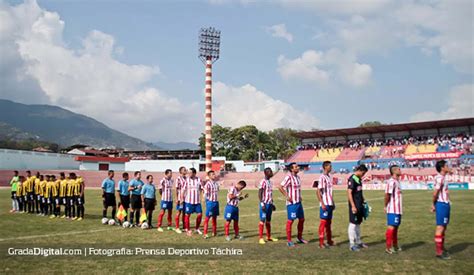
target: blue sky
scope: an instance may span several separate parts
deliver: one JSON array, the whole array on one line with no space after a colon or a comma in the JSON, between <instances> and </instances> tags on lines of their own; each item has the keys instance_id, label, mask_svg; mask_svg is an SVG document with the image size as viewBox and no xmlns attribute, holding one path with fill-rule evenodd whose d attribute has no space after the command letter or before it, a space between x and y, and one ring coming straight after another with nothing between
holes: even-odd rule
<instances>
[{"instance_id":1,"label":"blue sky","mask_svg":"<svg viewBox=\"0 0 474 275\"><path fill-rule=\"evenodd\" d=\"M114 128L149 141L195 141L203 129L204 87L204 66L197 57L197 32L201 26L214 26L222 31L221 58L213 67L215 122L232 127L253 123L266 131L280 126L300 129L352 127L370 119L390 123L473 116L473 58L472 1L466 1L361 1L243 1L215 0L206 1L0 1L2 10L11 16L0 17L5 26L20 26L20 34L13 34L13 27L0 28L0 33L6 38L0 41L0 48L10 62L0 63L2 70L11 70L0 79L5 88L0 97L27 103L44 103L57 105L95 118Z\"/></svg>"}]
</instances>

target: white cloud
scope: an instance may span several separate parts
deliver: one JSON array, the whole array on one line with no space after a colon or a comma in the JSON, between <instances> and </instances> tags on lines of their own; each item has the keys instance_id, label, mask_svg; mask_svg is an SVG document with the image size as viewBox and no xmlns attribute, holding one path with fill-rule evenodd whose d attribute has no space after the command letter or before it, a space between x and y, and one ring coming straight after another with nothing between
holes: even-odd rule
<instances>
[{"instance_id":1,"label":"white cloud","mask_svg":"<svg viewBox=\"0 0 474 275\"><path fill-rule=\"evenodd\" d=\"M470 117L474 117L474 84L465 84L463 85L459 85L452 88L449 93L448 104L448 108L441 112L437 113L429 111L423 112L416 114L411 117L411 121L424 121L446 119L463 118Z\"/></svg>"},{"instance_id":2,"label":"white cloud","mask_svg":"<svg viewBox=\"0 0 474 275\"><path fill-rule=\"evenodd\" d=\"M268 27L265 28L267 32L271 34L274 37L286 39L287 41L291 43L293 40L293 35L287 31L286 26L285 24L278 24Z\"/></svg>"},{"instance_id":3,"label":"white cloud","mask_svg":"<svg viewBox=\"0 0 474 275\"><path fill-rule=\"evenodd\" d=\"M473 19L474 2L467 0L452 1L448 0L422 1L378 1L372 0L362 1L306 1L302 0L290 1L282 0L284 5L306 10L310 9L322 16L324 24L329 27L328 36L324 41L329 41L330 47L336 47L344 51L349 51L357 55L366 54L387 54L392 50L403 46L412 47L418 47L423 54L430 54L434 51L438 53L443 63L452 65L458 72L474 74L474 46Z\"/></svg>"},{"instance_id":4,"label":"white cloud","mask_svg":"<svg viewBox=\"0 0 474 275\"><path fill-rule=\"evenodd\" d=\"M262 130L268 131L280 127L307 130L319 127L319 121L313 116L306 112L296 109L287 103L273 98L249 84L239 87L229 86L221 82L216 82L214 88L214 107L215 123L225 126L236 127L247 125L253 125Z\"/></svg>"},{"instance_id":5,"label":"white cloud","mask_svg":"<svg viewBox=\"0 0 474 275\"><path fill-rule=\"evenodd\" d=\"M300 57L293 59L289 59L282 55L278 56L278 66L277 70L284 79L289 80L303 80L320 84L325 84L332 80L336 81L340 80L344 83L351 86L358 87L366 85L371 82L372 73L372 69L370 65L357 62L356 56L348 52L343 52L335 48L332 48L325 52L312 50L305 51Z\"/></svg>"},{"instance_id":6,"label":"white cloud","mask_svg":"<svg viewBox=\"0 0 474 275\"><path fill-rule=\"evenodd\" d=\"M313 11L321 15L329 15L362 14L372 14L378 12L383 9L390 5L391 0L360 0L356 1L344 0L316 0L312 1L308 0L278 0L284 7L296 8L300 9Z\"/></svg>"},{"instance_id":7,"label":"white cloud","mask_svg":"<svg viewBox=\"0 0 474 275\"><path fill-rule=\"evenodd\" d=\"M285 56L281 55L278 58L278 71L284 79L300 79L313 82L324 83L328 81L330 76L329 72L321 68L320 66L324 65L323 57L323 53L312 50L308 50L302 54L302 56L295 59L287 59Z\"/></svg>"},{"instance_id":8,"label":"white cloud","mask_svg":"<svg viewBox=\"0 0 474 275\"><path fill-rule=\"evenodd\" d=\"M0 36L2 55L0 60L2 93L0 97L31 103L50 103L90 116L114 128L135 136L151 141L161 140L166 141L195 141L201 131L203 122L201 111L197 103L184 104L177 99L170 97L149 83L159 72L158 66L134 65L125 64L115 59L114 54L124 50L115 45L115 37L94 29L83 39L82 48L74 50L63 44L62 37L65 24L57 13L47 11L39 7L35 1L29 1L13 7L0 3ZM4 87L9 90L4 92Z\"/></svg>"}]
</instances>

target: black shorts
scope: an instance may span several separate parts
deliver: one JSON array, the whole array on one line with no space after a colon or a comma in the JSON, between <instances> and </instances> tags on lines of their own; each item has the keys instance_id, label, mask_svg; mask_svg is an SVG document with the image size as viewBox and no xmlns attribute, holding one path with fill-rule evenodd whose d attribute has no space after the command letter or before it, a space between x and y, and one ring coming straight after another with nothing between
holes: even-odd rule
<instances>
[{"instance_id":1,"label":"black shorts","mask_svg":"<svg viewBox=\"0 0 474 275\"><path fill-rule=\"evenodd\" d=\"M120 204L125 208L130 208L130 195L120 195Z\"/></svg>"},{"instance_id":2,"label":"black shorts","mask_svg":"<svg viewBox=\"0 0 474 275\"><path fill-rule=\"evenodd\" d=\"M76 199L76 204L79 205L84 205L85 201L85 197L83 196L77 196Z\"/></svg>"},{"instance_id":3,"label":"black shorts","mask_svg":"<svg viewBox=\"0 0 474 275\"><path fill-rule=\"evenodd\" d=\"M33 192L28 192L28 193L27 197L28 201L32 201L36 198L33 197L35 197Z\"/></svg>"},{"instance_id":4,"label":"black shorts","mask_svg":"<svg viewBox=\"0 0 474 275\"><path fill-rule=\"evenodd\" d=\"M153 199L149 199L145 198L144 202L145 206L145 210L147 211L156 209L155 208L155 201L157 200Z\"/></svg>"},{"instance_id":5,"label":"black shorts","mask_svg":"<svg viewBox=\"0 0 474 275\"><path fill-rule=\"evenodd\" d=\"M113 193L105 193L104 200L104 207L108 207L110 206L115 207L116 205L115 194Z\"/></svg>"},{"instance_id":6,"label":"black shorts","mask_svg":"<svg viewBox=\"0 0 474 275\"><path fill-rule=\"evenodd\" d=\"M135 210L139 209L143 207L141 199L141 196L139 195L132 195L131 198L131 208Z\"/></svg>"},{"instance_id":7,"label":"black shorts","mask_svg":"<svg viewBox=\"0 0 474 275\"><path fill-rule=\"evenodd\" d=\"M361 207L357 207L357 213L355 214L352 213L352 210L350 206L349 208L349 219L350 223L357 224L361 224L363 221L364 213L364 209L361 205Z\"/></svg>"},{"instance_id":8,"label":"black shorts","mask_svg":"<svg viewBox=\"0 0 474 275\"><path fill-rule=\"evenodd\" d=\"M11 197L12 199L16 199L17 197L16 193L17 195L16 191L11 191Z\"/></svg>"},{"instance_id":9,"label":"black shorts","mask_svg":"<svg viewBox=\"0 0 474 275\"><path fill-rule=\"evenodd\" d=\"M66 197L58 197L59 201L59 205L67 205L67 201Z\"/></svg>"}]
</instances>

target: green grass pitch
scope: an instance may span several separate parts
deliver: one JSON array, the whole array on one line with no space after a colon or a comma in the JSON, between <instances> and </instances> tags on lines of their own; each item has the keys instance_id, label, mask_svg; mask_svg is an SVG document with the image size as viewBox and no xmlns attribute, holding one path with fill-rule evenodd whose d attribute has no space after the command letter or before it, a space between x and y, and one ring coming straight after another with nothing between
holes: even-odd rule
<instances>
[{"instance_id":1,"label":"green grass pitch","mask_svg":"<svg viewBox=\"0 0 474 275\"><path fill-rule=\"evenodd\" d=\"M446 244L452 255L452 260L442 261L434 258L434 214L429 212L431 197L431 191L404 191L404 213L399 233L399 241L404 251L396 255L384 254L385 228L385 216L383 212L383 191L366 191L365 196L373 209L369 219L362 224L363 241L370 247L358 253L350 252L347 243L348 210L345 191L335 191L336 209L333 221L333 234L338 246L321 251L316 240L319 221L319 212L314 190L305 190L302 195L306 218L304 236L311 243L290 249L286 247L285 234L286 212L282 196L274 191L277 210L274 214L272 224L274 237L280 238L280 242L258 245L258 207L256 191L249 190L250 197L240 203L240 231L246 238L241 241L226 242L223 236L223 214L225 198L225 190L220 193L221 215L218 220L219 236L205 241L199 234L189 237L169 231L160 233L155 230L125 229L118 226L101 225L101 190L86 190L86 218L82 221L72 221L42 217L26 214L8 214L11 205L9 189L0 189L0 273L132 273L136 272L201 273L269 273L273 272L298 273L369 273L392 272L419 273L453 273L474 274L474 213L473 209L474 191L451 191L452 208L450 225L447 231ZM48 256L8 256L8 249L25 247L104 248L198 248L209 248L213 247L242 249L242 256L155 256L145 255L123 256ZM153 214L156 221L158 211ZM295 223L293 233L297 233ZM195 224L193 215L191 225Z\"/></svg>"}]
</instances>

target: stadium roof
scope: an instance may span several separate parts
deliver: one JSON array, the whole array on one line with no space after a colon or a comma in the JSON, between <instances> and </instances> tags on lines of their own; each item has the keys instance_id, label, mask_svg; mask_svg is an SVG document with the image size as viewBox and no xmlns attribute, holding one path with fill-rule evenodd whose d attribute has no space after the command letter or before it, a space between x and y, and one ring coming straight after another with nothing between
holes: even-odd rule
<instances>
[{"instance_id":1,"label":"stadium roof","mask_svg":"<svg viewBox=\"0 0 474 275\"><path fill-rule=\"evenodd\" d=\"M315 131L301 132L296 133L295 136L302 139L307 138L319 138L340 136L357 135L370 134L391 132L410 131L414 130L435 129L443 128L456 127L469 126L474 125L474 118L464 118L462 119L457 119L445 120L422 122L407 123L365 127L359 127L339 129Z\"/></svg>"}]
</instances>

